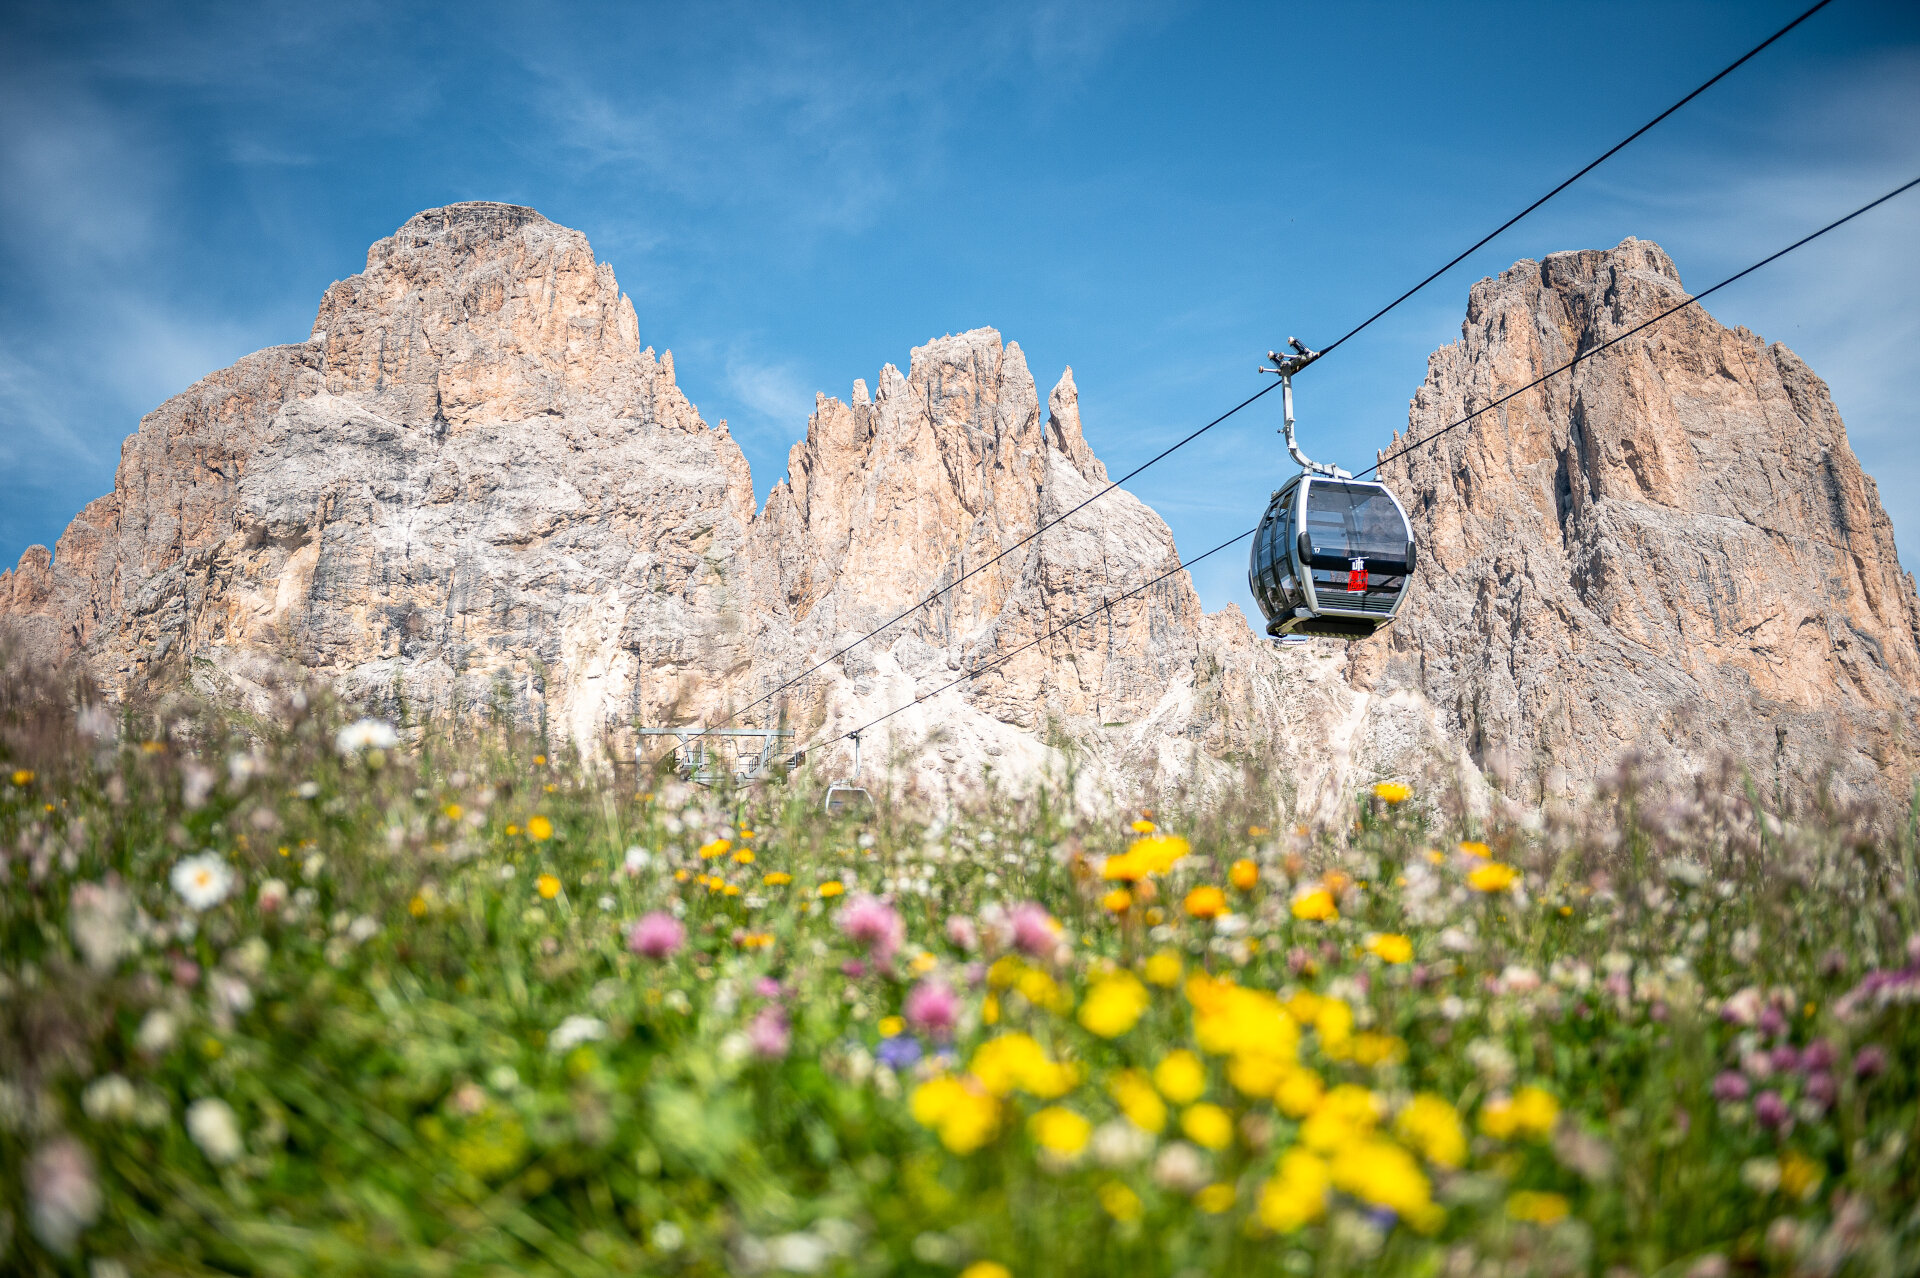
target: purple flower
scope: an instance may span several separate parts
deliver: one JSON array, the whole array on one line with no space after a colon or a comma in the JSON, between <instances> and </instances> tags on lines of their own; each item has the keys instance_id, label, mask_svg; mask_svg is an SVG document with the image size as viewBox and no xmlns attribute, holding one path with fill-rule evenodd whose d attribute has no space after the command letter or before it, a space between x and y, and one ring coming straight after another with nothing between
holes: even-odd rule
<instances>
[{"instance_id":1,"label":"purple flower","mask_svg":"<svg viewBox=\"0 0 1920 1278\"><path fill-rule=\"evenodd\" d=\"M1727 1103L1743 1100L1749 1095L1750 1089L1746 1078L1738 1072L1730 1070L1721 1072L1714 1080L1711 1089L1715 1101Z\"/></svg>"},{"instance_id":2,"label":"purple flower","mask_svg":"<svg viewBox=\"0 0 1920 1278\"><path fill-rule=\"evenodd\" d=\"M1777 1005L1770 1004L1760 1014L1758 1026L1762 1033L1770 1037L1775 1037L1783 1033L1786 1027L1785 1017Z\"/></svg>"},{"instance_id":3,"label":"purple flower","mask_svg":"<svg viewBox=\"0 0 1920 1278\"><path fill-rule=\"evenodd\" d=\"M850 979L859 979L867 973L867 966L862 960L847 960L841 964L840 973Z\"/></svg>"},{"instance_id":4,"label":"purple flower","mask_svg":"<svg viewBox=\"0 0 1920 1278\"><path fill-rule=\"evenodd\" d=\"M935 980L926 980L915 986L905 999L904 1012L906 1020L917 1028L939 1037L951 1032L957 1019L959 1001L954 991L942 982Z\"/></svg>"},{"instance_id":5,"label":"purple flower","mask_svg":"<svg viewBox=\"0 0 1920 1278\"><path fill-rule=\"evenodd\" d=\"M1044 958L1052 954L1058 943L1059 928L1049 912L1037 902L1024 902L1009 912L1014 946L1033 957Z\"/></svg>"},{"instance_id":6,"label":"purple flower","mask_svg":"<svg viewBox=\"0 0 1920 1278\"><path fill-rule=\"evenodd\" d=\"M1823 1111L1829 1109L1837 1098L1838 1090L1837 1084L1832 1074L1823 1071L1811 1074L1806 1081L1803 1090L1804 1098L1816 1105Z\"/></svg>"},{"instance_id":7,"label":"purple flower","mask_svg":"<svg viewBox=\"0 0 1920 1278\"><path fill-rule=\"evenodd\" d=\"M781 994L781 988L778 982L769 976L762 976L756 982L754 988L756 994L764 998L775 998Z\"/></svg>"},{"instance_id":8,"label":"purple flower","mask_svg":"<svg viewBox=\"0 0 1920 1278\"><path fill-rule=\"evenodd\" d=\"M1778 1131L1785 1128L1790 1121L1790 1116L1787 1105L1778 1092L1772 1089L1759 1093L1754 1102L1754 1112L1756 1120L1764 1127L1770 1130Z\"/></svg>"},{"instance_id":9,"label":"purple flower","mask_svg":"<svg viewBox=\"0 0 1920 1278\"><path fill-rule=\"evenodd\" d=\"M1861 1049L1854 1058L1853 1069L1856 1078L1864 1080L1876 1077L1885 1072L1888 1064L1888 1058L1885 1049L1876 1044L1869 1044Z\"/></svg>"},{"instance_id":10,"label":"purple flower","mask_svg":"<svg viewBox=\"0 0 1920 1278\"><path fill-rule=\"evenodd\" d=\"M853 897L839 914L839 925L849 939L869 952L877 964L886 967L905 940L904 923L897 911L883 899L869 894L861 894Z\"/></svg>"},{"instance_id":11,"label":"purple flower","mask_svg":"<svg viewBox=\"0 0 1920 1278\"><path fill-rule=\"evenodd\" d=\"M950 943L963 952L972 952L979 945L979 932L973 920L963 914L949 915L945 925L945 933Z\"/></svg>"},{"instance_id":12,"label":"purple flower","mask_svg":"<svg viewBox=\"0 0 1920 1278\"><path fill-rule=\"evenodd\" d=\"M1780 1044L1771 1051L1770 1063L1774 1071L1780 1073L1794 1072L1800 1065L1800 1053L1789 1044Z\"/></svg>"},{"instance_id":13,"label":"purple flower","mask_svg":"<svg viewBox=\"0 0 1920 1278\"><path fill-rule=\"evenodd\" d=\"M634 924L628 933L628 945L631 952L656 960L667 958L678 951L685 943L686 931L683 925L670 915L658 911L648 913Z\"/></svg>"},{"instance_id":14,"label":"purple flower","mask_svg":"<svg viewBox=\"0 0 1920 1278\"><path fill-rule=\"evenodd\" d=\"M922 1055L922 1047L916 1039L909 1035L898 1035L881 1041L876 1053L876 1060L896 1071L907 1069L919 1061Z\"/></svg>"},{"instance_id":15,"label":"purple flower","mask_svg":"<svg viewBox=\"0 0 1920 1278\"><path fill-rule=\"evenodd\" d=\"M1824 1039L1817 1039L1807 1045L1799 1057L1799 1067L1803 1072L1816 1073L1831 1071L1837 1059L1837 1053L1832 1043Z\"/></svg>"},{"instance_id":16,"label":"purple flower","mask_svg":"<svg viewBox=\"0 0 1920 1278\"><path fill-rule=\"evenodd\" d=\"M772 1060L783 1058L791 1046L791 1033L785 1010L771 1006L762 1009L747 1025L746 1036L755 1053L763 1059Z\"/></svg>"}]
</instances>

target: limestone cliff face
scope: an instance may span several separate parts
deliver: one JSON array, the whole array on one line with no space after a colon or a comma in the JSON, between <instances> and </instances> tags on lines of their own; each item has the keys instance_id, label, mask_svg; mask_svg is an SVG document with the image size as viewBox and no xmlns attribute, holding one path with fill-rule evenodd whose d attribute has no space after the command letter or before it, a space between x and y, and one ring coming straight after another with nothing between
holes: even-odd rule
<instances>
[{"instance_id":1,"label":"limestone cliff face","mask_svg":"<svg viewBox=\"0 0 1920 1278\"><path fill-rule=\"evenodd\" d=\"M1830 776L1841 793L1905 792L1914 777L1920 704L1920 609L1873 482L1858 465L1826 387L1793 353L1691 307L1382 469L1404 497L1424 547L1419 586L1384 647L1366 655L1357 674L1361 686L1421 691L1478 760L1504 755L1533 794L1575 787L1599 775L1630 747L1679 768L1729 750L1768 784L1806 795ZM1420 438L1685 299L1676 267L1656 245L1629 239L1613 250L1555 254L1474 286L1461 341L1434 354L1409 416L1410 436Z\"/></svg>"},{"instance_id":2,"label":"limestone cliff face","mask_svg":"<svg viewBox=\"0 0 1920 1278\"><path fill-rule=\"evenodd\" d=\"M370 251L366 271L329 289L309 342L265 350L205 379L148 416L124 447L113 493L89 505L62 536L50 572L33 551L0 591L33 644L81 653L113 694L191 681L209 692L262 703L261 681L290 665L312 670L389 713L402 697L420 714L500 709L565 736L589 739L671 701L716 696L703 674L741 661L723 566L739 551L754 509L747 464L725 430L709 430L674 384L672 363L641 347L633 309L581 236L520 207L476 203L422 213Z\"/></svg>"}]
</instances>

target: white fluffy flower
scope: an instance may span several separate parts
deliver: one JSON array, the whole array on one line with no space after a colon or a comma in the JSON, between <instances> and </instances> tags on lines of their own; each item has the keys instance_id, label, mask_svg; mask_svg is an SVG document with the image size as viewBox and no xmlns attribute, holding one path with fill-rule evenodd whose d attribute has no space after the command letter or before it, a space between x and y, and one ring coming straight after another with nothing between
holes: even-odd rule
<instances>
[{"instance_id":1,"label":"white fluffy flower","mask_svg":"<svg viewBox=\"0 0 1920 1278\"><path fill-rule=\"evenodd\" d=\"M144 1054L157 1055L168 1051L176 1041L177 1027L175 1019L167 1010L155 1009L146 1014L136 1034L136 1045Z\"/></svg>"},{"instance_id":2,"label":"white fluffy flower","mask_svg":"<svg viewBox=\"0 0 1920 1278\"><path fill-rule=\"evenodd\" d=\"M566 1018L550 1035L548 1047L554 1054L562 1054L585 1042L604 1039L608 1031L606 1023L597 1018L583 1015L574 1015Z\"/></svg>"},{"instance_id":3,"label":"white fluffy flower","mask_svg":"<svg viewBox=\"0 0 1920 1278\"><path fill-rule=\"evenodd\" d=\"M646 849L634 845L625 850L623 862L626 873L630 876L637 876L651 865L652 857Z\"/></svg>"},{"instance_id":4,"label":"white fluffy flower","mask_svg":"<svg viewBox=\"0 0 1920 1278\"><path fill-rule=\"evenodd\" d=\"M217 1164L231 1163L239 1157L243 1149L236 1116L228 1104L216 1098L203 1098L192 1103L186 1111L185 1120L188 1133L209 1160Z\"/></svg>"},{"instance_id":5,"label":"white fluffy flower","mask_svg":"<svg viewBox=\"0 0 1920 1278\"><path fill-rule=\"evenodd\" d=\"M397 732L393 726L385 721L369 718L363 718L340 729L336 737L336 747L341 755L350 757L368 749L384 750L393 748L399 741Z\"/></svg>"},{"instance_id":6,"label":"white fluffy flower","mask_svg":"<svg viewBox=\"0 0 1920 1278\"><path fill-rule=\"evenodd\" d=\"M234 874L230 867L214 853L208 852L181 860L173 867L170 877L171 884L192 910L201 911L218 904L228 896L234 883Z\"/></svg>"},{"instance_id":7,"label":"white fluffy flower","mask_svg":"<svg viewBox=\"0 0 1920 1278\"><path fill-rule=\"evenodd\" d=\"M85 1089L82 1096L82 1108L89 1118L100 1123L128 1121L134 1116L138 1098L131 1083L119 1074L108 1074L94 1080Z\"/></svg>"}]
</instances>

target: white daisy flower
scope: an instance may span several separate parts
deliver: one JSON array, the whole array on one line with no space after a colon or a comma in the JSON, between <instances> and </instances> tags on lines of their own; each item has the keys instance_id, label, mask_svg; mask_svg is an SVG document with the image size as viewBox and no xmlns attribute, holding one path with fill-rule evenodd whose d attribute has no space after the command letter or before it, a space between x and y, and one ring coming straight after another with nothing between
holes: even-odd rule
<instances>
[{"instance_id":1,"label":"white daisy flower","mask_svg":"<svg viewBox=\"0 0 1920 1278\"><path fill-rule=\"evenodd\" d=\"M192 1103L186 1111L185 1122L189 1135L211 1162L222 1164L233 1162L244 1151L235 1113L226 1102L216 1098L203 1098Z\"/></svg>"},{"instance_id":2,"label":"white daisy flower","mask_svg":"<svg viewBox=\"0 0 1920 1278\"><path fill-rule=\"evenodd\" d=\"M234 871L216 854L208 852L183 859L174 866L170 875L171 884L192 910L202 911L220 903L229 895L234 883Z\"/></svg>"},{"instance_id":3,"label":"white daisy flower","mask_svg":"<svg viewBox=\"0 0 1920 1278\"><path fill-rule=\"evenodd\" d=\"M574 1015L566 1018L551 1034L548 1045L551 1052L561 1054L584 1042L604 1039L607 1033L606 1023L597 1018L581 1015Z\"/></svg>"},{"instance_id":4,"label":"white daisy flower","mask_svg":"<svg viewBox=\"0 0 1920 1278\"><path fill-rule=\"evenodd\" d=\"M392 725L381 720L364 718L342 728L336 736L336 747L343 756L352 756L366 749L392 749L399 741L397 732Z\"/></svg>"}]
</instances>

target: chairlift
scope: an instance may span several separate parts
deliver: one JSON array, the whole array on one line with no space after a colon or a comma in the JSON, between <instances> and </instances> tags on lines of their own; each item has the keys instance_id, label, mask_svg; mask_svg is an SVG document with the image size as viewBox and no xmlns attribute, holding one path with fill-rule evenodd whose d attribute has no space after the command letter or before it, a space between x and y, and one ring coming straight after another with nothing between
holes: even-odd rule
<instances>
[{"instance_id":1,"label":"chairlift","mask_svg":"<svg viewBox=\"0 0 1920 1278\"><path fill-rule=\"evenodd\" d=\"M873 807L872 797L867 790L858 784L860 769L860 732L849 733L853 744L853 770L851 777L830 783L823 805L823 811L830 816L845 816L862 819L871 814Z\"/></svg>"},{"instance_id":2,"label":"chairlift","mask_svg":"<svg viewBox=\"0 0 1920 1278\"><path fill-rule=\"evenodd\" d=\"M1273 365L1260 371L1280 375L1283 392L1283 432L1290 455L1303 469L1273 493L1249 551L1249 585L1265 617L1267 635L1284 640L1309 637L1366 638L1389 626L1403 604L1416 562L1416 545L1404 507L1383 483L1356 479L1340 467L1313 462L1300 451L1295 438L1291 377L1320 356L1291 337L1292 356L1268 353Z\"/></svg>"}]
</instances>

